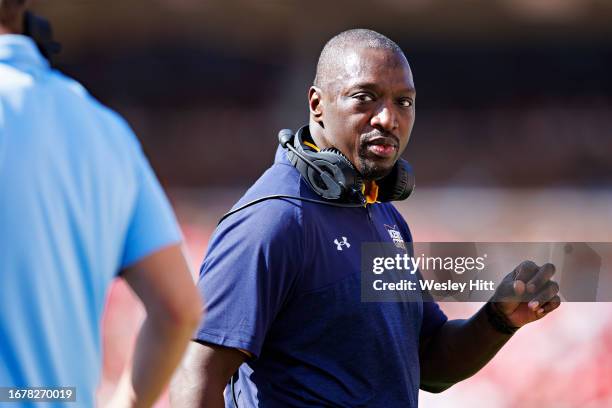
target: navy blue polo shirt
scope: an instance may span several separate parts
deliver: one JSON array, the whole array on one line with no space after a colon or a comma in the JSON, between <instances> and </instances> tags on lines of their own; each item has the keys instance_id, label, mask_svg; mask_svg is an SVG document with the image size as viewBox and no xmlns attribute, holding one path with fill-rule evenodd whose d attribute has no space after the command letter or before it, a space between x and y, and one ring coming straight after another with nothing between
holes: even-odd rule
<instances>
[{"instance_id":1,"label":"navy blue polo shirt","mask_svg":"<svg viewBox=\"0 0 612 408\"><path fill-rule=\"evenodd\" d=\"M289 199L272 199L253 205L225 219L214 233L201 269L198 286L208 310L196 333L196 340L249 351L254 357L242 364L235 387L239 407L414 407L418 406L419 371L419 340L430 335L446 322L446 317L434 302L362 302L360 288L361 244L367 242L394 242L388 230L389 225L399 231L405 242L411 242L410 230L398 211L389 203L379 203L357 208L341 208ZM301 178L300 174L288 161L284 150L279 147L274 163L246 193L234 208L257 198L273 194L284 194L310 198L319 198ZM225 392L226 406L233 407L229 386Z\"/></svg>"}]
</instances>

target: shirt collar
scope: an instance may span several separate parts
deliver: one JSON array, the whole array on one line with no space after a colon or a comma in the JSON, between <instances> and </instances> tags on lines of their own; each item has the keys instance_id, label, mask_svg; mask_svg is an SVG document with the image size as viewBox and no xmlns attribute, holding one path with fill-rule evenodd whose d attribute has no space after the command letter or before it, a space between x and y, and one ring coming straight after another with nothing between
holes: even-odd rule
<instances>
[{"instance_id":1,"label":"shirt collar","mask_svg":"<svg viewBox=\"0 0 612 408\"><path fill-rule=\"evenodd\" d=\"M35 43L31 38L23 35L8 34L4 34L0 36L0 63L5 63L12 66L17 66L20 68L48 68L50 63L42 56Z\"/></svg>"}]
</instances>

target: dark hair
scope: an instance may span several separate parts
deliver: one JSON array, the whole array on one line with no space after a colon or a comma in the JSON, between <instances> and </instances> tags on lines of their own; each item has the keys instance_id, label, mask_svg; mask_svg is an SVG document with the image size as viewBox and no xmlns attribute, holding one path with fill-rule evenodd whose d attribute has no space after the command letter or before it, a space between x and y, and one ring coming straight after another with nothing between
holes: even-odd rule
<instances>
[{"instance_id":1,"label":"dark hair","mask_svg":"<svg viewBox=\"0 0 612 408\"><path fill-rule=\"evenodd\" d=\"M0 8L7 7L7 8L24 6L27 0L0 0Z\"/></svg>"},{"instance_id":2,"label":"dark hair","mask_svg":"<svg viewBox=\"0 0 612 408\"><path fill-rule=\"evenodd\" d=\"M27 0L0 0L0 24L13 24L15 19L23 12L27 2Z\"/></svg>"}]
</instances>

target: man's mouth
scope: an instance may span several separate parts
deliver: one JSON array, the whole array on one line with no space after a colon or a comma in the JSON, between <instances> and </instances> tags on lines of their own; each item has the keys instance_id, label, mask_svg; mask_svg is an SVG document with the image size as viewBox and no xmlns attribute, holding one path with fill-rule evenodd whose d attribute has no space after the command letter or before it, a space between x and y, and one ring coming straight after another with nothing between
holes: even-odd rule
<instances>
[{"instance_id":1,"label":"man's mouth","mask_svg":"<svg viewBox=\"0 0 612 408\"><path fill-rule=\"evenodd\" d=\"M393 139L380 137L381 138L375 138L367 142L366 145L367 151L373 154L382 158L387 158L394 157L398 149L398 145Z\"/></svg>"}]
</instances>

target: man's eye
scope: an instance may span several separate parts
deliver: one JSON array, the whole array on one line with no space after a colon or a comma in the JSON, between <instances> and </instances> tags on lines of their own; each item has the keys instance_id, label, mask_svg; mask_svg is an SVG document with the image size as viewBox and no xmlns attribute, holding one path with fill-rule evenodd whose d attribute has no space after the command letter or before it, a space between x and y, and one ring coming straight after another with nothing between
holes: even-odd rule
<instances>
[{"instance_id":1,"label":"man's eye","mask_svg":"<svg viewBox=\"0 0 612 408\"><path fill-rule=\"evenodd\" d=\"M413 101L410 99L401 99L399 102L402 107L409 107L413 106Z\"/></svg>"},{"instance_id":2,"label":"man's eye","mask_svg":"<svg viewBox=\"0 0 612 408\"><path fill-rule=\"evenodd\" d=\"M356 99L361 102L369 102L374 100L373 96L369 94L364 93L360 93L353 96Z\"/></svg>"}]
</instances>

